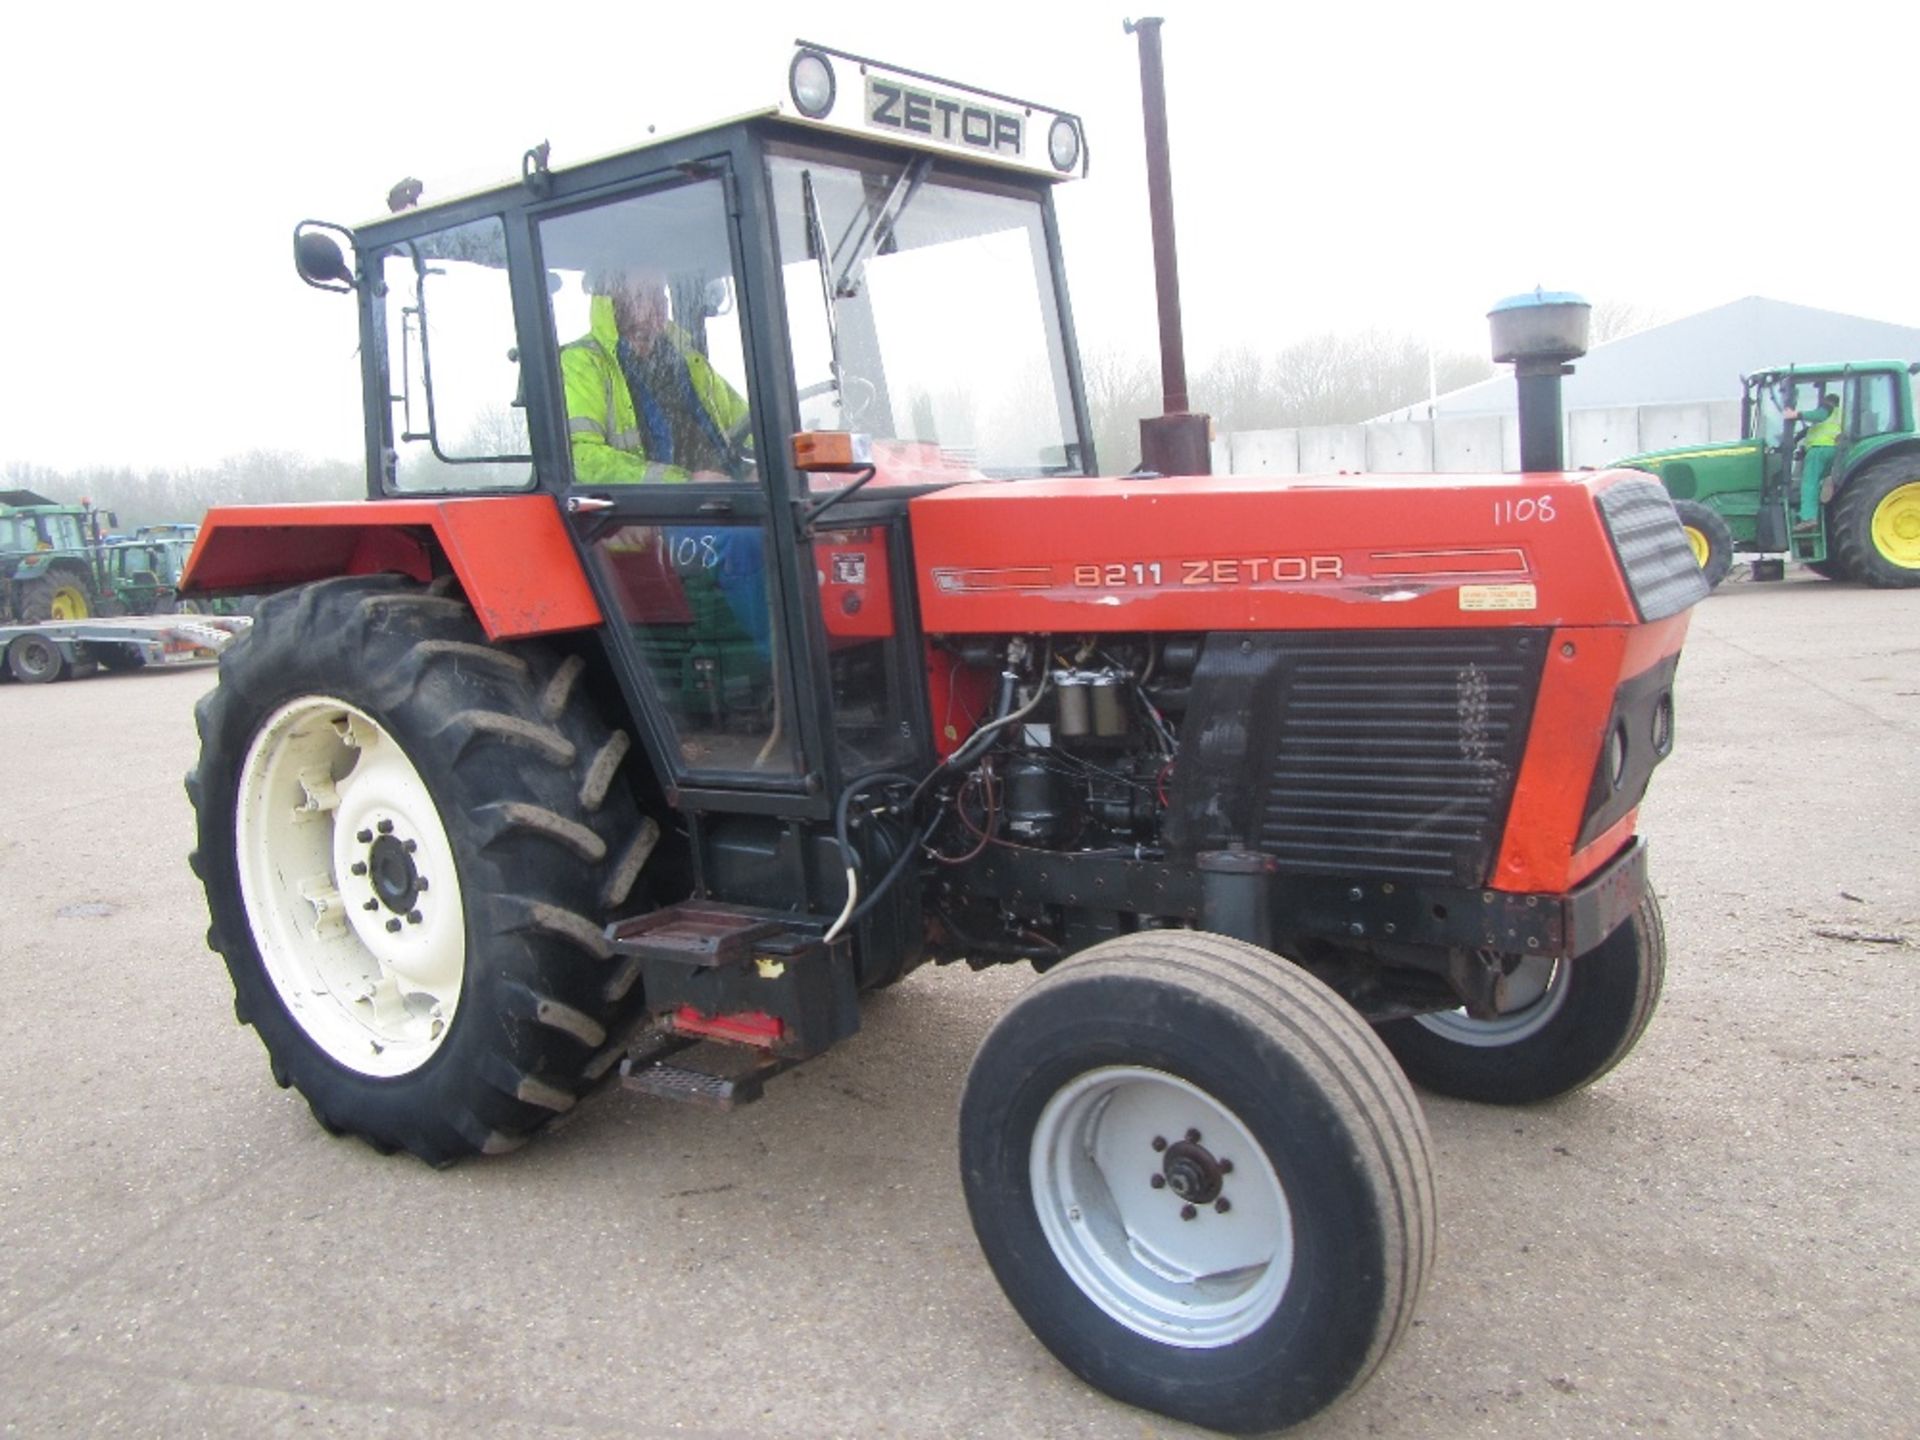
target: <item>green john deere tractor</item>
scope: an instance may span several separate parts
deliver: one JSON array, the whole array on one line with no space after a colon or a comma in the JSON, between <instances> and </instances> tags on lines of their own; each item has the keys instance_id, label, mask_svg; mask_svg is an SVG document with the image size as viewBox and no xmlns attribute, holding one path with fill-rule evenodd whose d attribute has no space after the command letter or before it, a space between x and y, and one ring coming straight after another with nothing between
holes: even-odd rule
<instances>
[{"instance_id":1,"label":"green john deere tractor","mask_svg":"<svg viewBox=\"0 0 1920 1440\"><path fill-rule=\"evenodd\" d=\"M1727 575L1736 551L1797 560L1821 575L1881 587L1920 586L1920 429L1916 423L1912 378L1920 366L1892 360L1768 368L1743 378L1741 440L1649 452L1616 462L1657 475L1669 493L1710 586ZM1808 423L1802 417L1818 408L1822 394L1839 399L1841 424L1833 461L1820 487L1815 521L1800 523L1799 510Z\"/></svg>"},{"instance_id":2,"label":"green john deere tractor","mask_svg":"<svg viewBox=\"0 0 1920 1440\"><path fill-rule=\"evenodd\" d=\"M101 560L102 521L112 525L113 519L83 502L78 506L60 505L30 490L0 491L0 618L28 624L51 620L82 620L102 613L111 588Z\"/></svg>"}]
</instances>

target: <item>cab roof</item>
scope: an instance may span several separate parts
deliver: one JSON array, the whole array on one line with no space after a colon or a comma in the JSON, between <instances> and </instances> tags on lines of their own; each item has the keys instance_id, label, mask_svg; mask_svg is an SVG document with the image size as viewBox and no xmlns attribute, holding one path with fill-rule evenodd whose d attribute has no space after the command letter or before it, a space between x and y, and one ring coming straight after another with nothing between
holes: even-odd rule
<instances>
[{"instance_id":1,"label":"cab roof","mask_svg":"<svg viewBox=\"0 0 1920 1440\"><path fill-rule=\"evenodd\" d=\"M401 214L428 214L522 185L541 186L546 178L676 145L694 137L770 120L783 120L804 128L963 159L1060 182L1087 173L1088 153L1082 120L1072 113L805 41L796 41L789 57L785 90L773 89L769 104L646 139L645 143L590 155L550 171L550 151L545 141L523 153L519 179L507 178L418 205L418 182L403 179L389 195L389 213L367 218L356 230L378 226Z\"/></svg>"}]
</instances>

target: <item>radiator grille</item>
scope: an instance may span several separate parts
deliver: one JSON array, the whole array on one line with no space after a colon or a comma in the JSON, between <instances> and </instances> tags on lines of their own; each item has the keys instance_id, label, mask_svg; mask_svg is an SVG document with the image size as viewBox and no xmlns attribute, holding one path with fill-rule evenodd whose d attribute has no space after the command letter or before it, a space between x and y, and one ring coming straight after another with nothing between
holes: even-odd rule
<instances>
[{"instance_id":1,"label":"radiator grille","mask_svg":"<svg viewBox=\"0 0 1920 1440\"><path fill-rule=\"evenodd\" d=\"M1253 842L1290 871L1435 879L1468 886L1483 882L1502 828L1526 734L1541 666L1542 636L1510 631L1490 636L1294 637L1268 652L1274 668L1259 687L1274 708L1254 722L1266 777Z\"/></svg>"}]
</instances>

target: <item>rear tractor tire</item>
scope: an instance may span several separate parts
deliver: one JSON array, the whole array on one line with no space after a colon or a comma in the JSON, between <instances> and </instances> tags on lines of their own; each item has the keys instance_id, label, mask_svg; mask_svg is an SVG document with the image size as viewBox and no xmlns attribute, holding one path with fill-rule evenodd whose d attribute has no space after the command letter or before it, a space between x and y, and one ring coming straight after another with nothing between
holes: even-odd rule
<instances>
[{"instance_id":1,"label":"rear tractor tire","mask_svg":"<svg viewBox=\"0 0 1920 1440\"><path fill-rule=\"evenodd\" d=\"M1734 547L1731 531L1723 517L1711 507L1694 501L1680 500L1674 502L1675 511L1682 524L1687 541L1710 589L1716 588L1726 577L1731 569Z\"/></svg>"},{"instance_id":2,"label":"rear tractor tire","mask_svg":"<svg viewBox=\"0 0 1920 1440\"><path fill-rule=\"evenodd\" d=\"M207 889L211 946L225 957L236 991L236 1014L260 1034L275 1080L300 1090L323 1127L437 1163L513 1148L611 1067L622 1023L641 998L602 938L602 922L628 902L659 829L639 815L617 772L629 740L599 722L579 685L583 664L540 645L490 645L466 603L384 576L330 579L263 600L254 626L222 653L219 684L198 705L201 758L186 782L199 822L194 867Z\"/></svg>"},{"instance_id":3,"label":"rear tractor tire","mask_svg":"<svg viewBox=\"0 0 1920 1440\"><path fill-rule=\"evenodd\" d=\"M1365 1381L1408 1325L1432 1255L1435 1225L1429 1140L1414 1094L1368 1026L1325 986L1264 949L1210 934L1161 930L1106 941L1051 969L995 1024L972 1065L959 1115L963 1185L976 1234L1001 1287L1036 1336L1071 1371L1116 1398L1187 1422L1244 1434L1306 1420Z\"/></svg>"},{"instance_id":4,"label":"rear tractor tire","mask_svg":"<svg viewBox=\"0 0 1920 1440\"><path fill-rule=\"evenodd\" d=\"M1850 480L1830 509L1828 529L1831 553L1847 578L1878 588L1902 588L1920 585L1920 457L1904 456L1884 461Z\"/></svg>"},{"instance_id":5,"label":"rear tractor tire","mask_svg":"<svg viewBox=\"0 0 1920 1440\"><path fill-rule=\"evenodd\" d=\"M86 620L99 613L83 571L72 565L55 565L45 574L23 584L19 593L18 612L23 623Z\"/></svg>"},{"instance_id":6,"label":"rear tractor tire","mask_svg":"<svg viewBox=\"0 0 1920 1440\"><path fill-rule=\"evenodd\" d=\"M1656 1007L1664 979L1665 943L1658 903L1649 892L1635 913L1590 951L1570 960L1525 958L1508 979L1516 1000L1511 1010L1491 1019L1478 1021L1459 1009L1380 1024L1379 1035L1415 1083L1437 1094L1486 1103L1525 1104L1547 1100L1591 1084L1616 1066L1637 1045Z\"/></svg>"}]
</instances>

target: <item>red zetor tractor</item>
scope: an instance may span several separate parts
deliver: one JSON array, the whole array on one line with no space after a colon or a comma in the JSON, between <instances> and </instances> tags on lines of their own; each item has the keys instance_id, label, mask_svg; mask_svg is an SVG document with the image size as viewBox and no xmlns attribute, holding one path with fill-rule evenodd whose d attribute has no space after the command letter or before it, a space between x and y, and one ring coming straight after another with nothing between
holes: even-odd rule
<instances>
[{"instance_id":1,"label":"red zetor tractor","mask_svg":"<svg viewBox=\"0 0 1920 1440\"><path fill-rule=\"evenodd\" d=\"M988 1034L959 1104L961 1175L981 1246L1013 1305L1067 1367L1123 1400L1224 1430L1269 1429L1311 1416L1368 1376L1408 1323L1435 1245L1429 1140L1410 1084L1496 1103L1536 1101L1594 1081L1635 1045L1659 992L1665 950L1635 810L1673 735L1672 680L1700 573L1659 483L1627 472L1412 479L1098 476L1049 192L1085 154L1075 116L806 46L777 107L567 170L530 151L514 184L337 232L300 228L299 271L357 304L370 481L366 502L213 510L183 588L268 594L199 709L197 869L243 1020L324 1127L436 1163L511 1149L602 1081L726 1108L859 1028L862 997L926 962L1029 963L1042 974Z\"/></svg>"}]
</instances>

